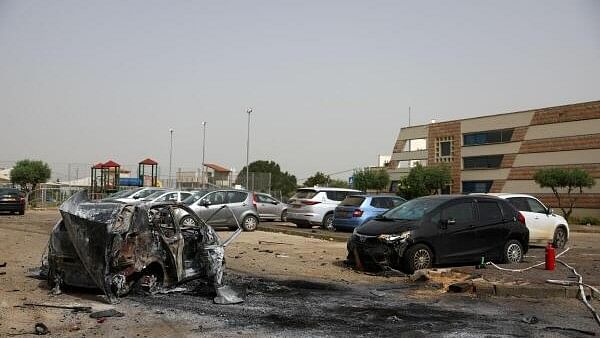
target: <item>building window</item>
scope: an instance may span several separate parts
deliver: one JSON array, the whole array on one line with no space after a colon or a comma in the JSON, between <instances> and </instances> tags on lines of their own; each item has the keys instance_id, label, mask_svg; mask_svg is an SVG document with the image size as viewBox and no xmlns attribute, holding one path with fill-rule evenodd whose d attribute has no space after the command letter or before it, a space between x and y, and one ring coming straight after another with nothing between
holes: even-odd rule
<instances>
[{"instance_id":1,"label":"building window","mask_svg":"<svg viewBox=\"0 0 600 338\"><path fill-rule=\"evenodd\" d=\"M406 140L404 145L403 152L413 151L426 150L427 148L427 139L423 138L421 139L414 139Z\"/></svg>"},{"instance_id":2,"label":"building window","mask_svg":"<svg viewBox=\"0 0 600 338\"><path fill-rule=\"evenodd\" d=\"M436 152L435 150L436 158L436 162L453 162L453 137L444 137L442 138L437 138L436 143Z\"/></svg>"},{"instance_id":3,"label":"building window","mask_svg":"<svg viewBox=\"0 0 600 338\"><path fill-rule=\"evenodd\" d=\"M500 168L502 160L504 155L492 155L488 156L464 157L463 160L463 167L465 170L472 169L493 169Z\"/></svg>"},{"instance_id":4,"label":"building window","mask_svg":"<svg viewBox=\"0 0 600 338\"><path fill-rule=\"evenodd\" d=\"M514 129L510 129L498 130L481 132L464 134L463 137L463 145L466 146L478 145L499 143L503 143L510 142L513 134Z\"/></svg>"},{"instance_id":5,"label":"building window","mask_svg":"<svg viewBox=\"0 0 600 338\"><path fill-rule=\"evenodd\" d=\"M491 181L463 181L462 184L462 192L465 193L488 193L490 190L493 183L493 181L489 180Z\"/></svg>"},{"instance_id":6,"label":"building window","mask_svg":"<svg viewBox=\"0 0 600 338\"><path fill-rule=\"evenodd\" d=\"M400 160L402 161L398 161L398 165L397 168L412 168L416 166L417 164L421 164L422 166L426 166L427 164L427 160Z\"/></svg>"}]
</instances>

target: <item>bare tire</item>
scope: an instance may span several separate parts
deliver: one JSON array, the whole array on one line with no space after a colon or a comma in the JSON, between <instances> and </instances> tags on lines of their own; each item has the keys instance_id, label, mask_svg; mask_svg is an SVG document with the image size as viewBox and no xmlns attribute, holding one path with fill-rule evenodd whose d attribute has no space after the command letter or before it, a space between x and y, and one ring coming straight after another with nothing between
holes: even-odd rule
<instances>
[{"instance_id":1,"label":"bare tire","mask_svg":"<svg viewBox=\"0 0 600 338\"><path fill-rule=\"evenodd\" d=\"M565 246L568 240L567 233L566 229L562 227L558 227L555 231L553 239L553 246L558 249L563 249Z\"/></svg>"},{"instance_id":2,"label":"bare tire","mask_svg":"<svg viewBox=\"0 0 600 338\"><path fill-rule=\"evenodd\" d=\"M256 217L252 216L246 216L243 220L242 224L242 228L246 231L250 231L249 232L257 230L256 229L258 224L258 220Z\"/></svg>"},{"instance_id":3,"label":"bare tire","mask_svg":"<svg viewBox=\"0 0 600 338\"><path fill-rule=\"evenodd\" d=\"M281 222L287 222L287 211L285 210L283 210L281 214L281 218L280 216Z\"/></svg>"},{"instance_id":4,"label":"bare tire","mask_svg":"<svg viewBox=\"0 0 600 338\"><path fill-rule=\"evenodd\" d=\"M523 247L521 243L517 240L510 240L504 245L503 258L503 263L512 264L518 263L522 261L523 257Z\"/></svg>"},{"instance_id":5,"label":"bare tire","mask_svg":"<svg viewBox=\"0 0 600 338\"><path fill-rule=\"evenodd\" d=\"M186 227L190 227L197 226L196 222L192 216L186 215L180 221L180 226Z\"/></svg>"},{"instance_id":6,"label":"bare tire","mask_svg":"<svg viewBox=\"0 0 600 338\"><path fill-rule=\"evenodd\" d=\"M433 263L433 253L427 245L421 244L416 244L407 250L404 255L404 267L407 273L412 273L417 270L431 268Z\"/></svg>"},{"instance_id":7,"label":"bare tire","mask_svg":"<svg viewBox=\"0 0 600 338\"><path fill-rule=\"evenodd\" d=\"M332 230L334 229L333 224L333 218L334 218L333 214L327 214L323 219L321 228L328 230Z\"/></svg>"}]
</instances>

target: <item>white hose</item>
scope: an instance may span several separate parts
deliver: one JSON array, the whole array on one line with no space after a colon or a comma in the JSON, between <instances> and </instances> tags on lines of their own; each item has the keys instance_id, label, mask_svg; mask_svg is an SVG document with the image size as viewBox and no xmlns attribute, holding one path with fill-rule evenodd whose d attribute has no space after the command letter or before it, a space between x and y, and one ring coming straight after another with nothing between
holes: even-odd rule
<instances>
[{"instance_id":1,"label":"white hose","mask_svg":"<svg viewBox=\"0 0 600 338\"><path fill-rule=\"evenodd\" d=\"M588 302L587 297L585 293L583 279L581 275L572 267L566 263L561 260L556 260L571 270L578 278L578 283L580 294L581 299L586 306L592 313L595 320L600 327L600 316L596 311L594 307Z\"/></svg>"},{"instance_id":2,"label":"white hose","mask_svg":"<svg viewBox=\"0 0 600 338\"><path fill-rule=\"evenodd\" d=\"M529 267L521 269L513 269L503 268L499 266L492 262L488 262L485 264L490 265L491 265L499 270L503 271L516 272L523 272L534 268L545 264L545 261L541 262ZM561 256L570 250L570 248L568 248L556 255L556 259L557 258Z\"/></svg>"}]
</instances>

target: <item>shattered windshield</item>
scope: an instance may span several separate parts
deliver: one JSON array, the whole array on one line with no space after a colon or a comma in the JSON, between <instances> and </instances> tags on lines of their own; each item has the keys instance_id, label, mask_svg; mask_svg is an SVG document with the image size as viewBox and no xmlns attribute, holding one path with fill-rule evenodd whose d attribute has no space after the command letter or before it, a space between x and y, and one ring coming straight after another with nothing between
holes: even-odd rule
<instances>
[{"instance_id":1,"label":"shattered windshield","mask_svg":"<svg viewBox=\"0 0 600 338\"><path fill-rule=\"evenodd\" d=\"M434 198L419 198L407 202L395 208L388 211L381 215L382 218L397 220L417 220L421 219L424 215L444 202L444 199Z\"/></svg>"}]
</instances>

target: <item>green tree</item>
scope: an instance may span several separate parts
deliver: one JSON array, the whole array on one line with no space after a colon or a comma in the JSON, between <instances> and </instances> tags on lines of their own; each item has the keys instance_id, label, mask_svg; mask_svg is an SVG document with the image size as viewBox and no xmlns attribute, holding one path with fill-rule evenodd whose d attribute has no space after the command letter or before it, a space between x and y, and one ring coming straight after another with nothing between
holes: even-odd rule
<instances>
[{"instance_id":1,"label":"green tree","mask_svg":"<svg viewBox=\"0 0 600 338\"><path fill-rule=\"evenodd\" d=\"M590 188L596 183L588 172L584 170L578 169L549 168L538 170L534 175L535 182L542 188L550 188L557 199L558 207L562 210L564 217L569 218L575 205L577 200L583 192L583 188Z\"/></svg>"},{"instance_id":2,"label":"green tree","mask_svg":"<svg viewBox=\"0 0 600 338\"><path fill-rule=\"evenodd\" d=\"M315 174L306 179L303 185L303 186L307 187L320 186L328 186L328 184L331 179L329 175L325 175L325 174L319 171L318 170Z\"/></svg>"},{"instance_id":3,"label":"green tree","mask_svg":"<svg viewBox=\"0 0 600 338\"><path fill-rule=\"evenodd\" d=\"M333 179L329 176L319 171L313 175L306 179L303 185L305 187L322 186L326 187L347 188L349 187L348 182L344 180Z\"/></svg>"},{"instance_id":4,"label":"green tree","mask_svg":"<svg viewBox=\"0 0 600 338\"><path fill-rule=\"evenodd\" d=\"M371 190L381 191L386 190L390 182L389 175L385 169L372 169L366 168L364 169L355 171L353 176L353 180L354 188L364 191Z\"/></svg>"},{"instance_id":5,"label":"green tree","mask_svg":"<svg viewBox=\"0 0 600 338\"><path fill-rule=\"evenodd\" d=\"M442 190L444 187L452 182L450 167L445 164L425 167L418 163L417 165L411 169L408 175L399 182L398 191L398 195L402 196L407 199L410 199L435 194Z\"/></svg>"},{"instance_id":6,"label":"green tree","mask_svg":"<svg viewBox=\"0 0 600 338\"><path fill-rule=\"evenodd\" d=\"M10 179L13 184L17 184L28 193L34 190L38 184L47 182L50 178L51 174L51 170L48 165L48 164L42 161L25 159L24 160L17 161L10 173Z\"/></svg>"},{"instance_id":7,"label":"green tree","mask_svg":"<svg viewBox=\"0 0 600 338\"><path fill-rule=\"evenodd\" d=\"M251 163L248 166L250 173L271 173L271 190L277 191L281 191L282 195L288 197L297 189L297 181L295 176L290 174L287 172L282 172L280 166L276 162L272 161L259 160ZM246 185L246 166L240 172L236 180L236 184Z\"/></svg>"}]
</instances>

